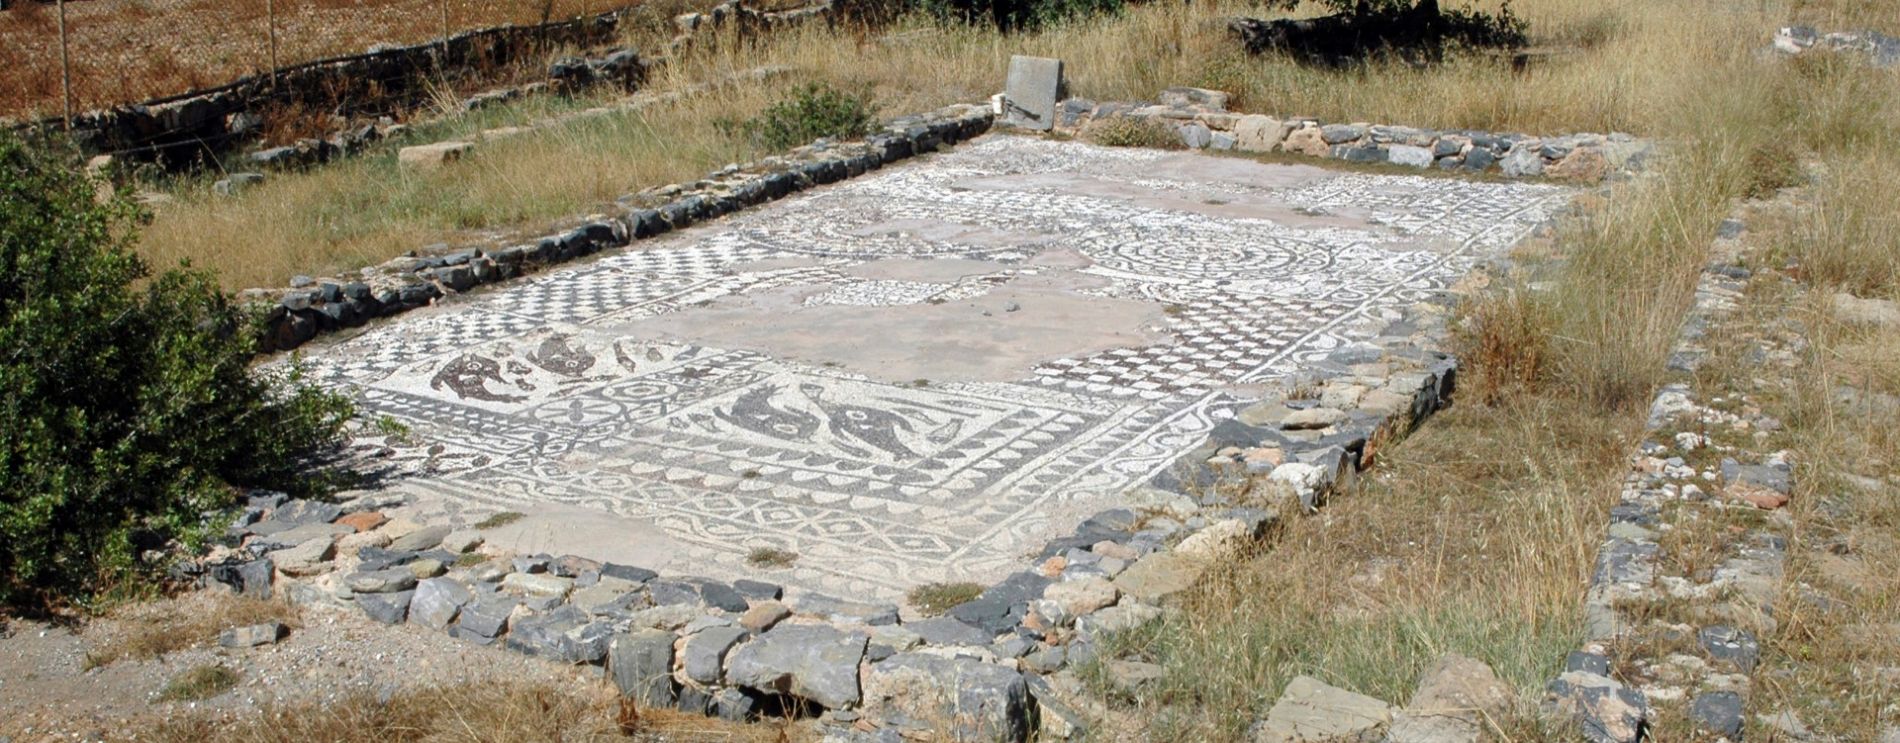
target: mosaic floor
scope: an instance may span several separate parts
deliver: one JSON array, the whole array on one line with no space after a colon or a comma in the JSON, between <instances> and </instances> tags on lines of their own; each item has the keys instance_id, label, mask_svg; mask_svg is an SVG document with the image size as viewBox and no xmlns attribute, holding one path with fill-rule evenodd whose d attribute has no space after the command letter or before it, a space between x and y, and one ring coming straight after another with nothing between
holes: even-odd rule
<instances>
[{"instance_id":1,"label":"mosaic floor","mask_svg":"<svg viewBox=\"0 0 1900 743\"><path fill-rule=\"evenodd\" d=\"M313 377L358 395L367 413L399 419L412 433L393 458L405 473L390 483L448 511L471 514L559 505L651 523L671 544L670 571L726 577L752 575L846 596L891 596L926 580L991 579L1023 565L1023 555L1169 464L1237 406L1247 384L1281 379L1350 340L1354 323L1448 286L1483 256L1499 253L1564 205L1571 193L1561 187L1340 172L1205 156L992 135L955 150L779 202L579 265L474 294L305 352ZM762 572L745 566L747 550L764 545L797 552L795 568Z\"/></svg>"}]
</instances>

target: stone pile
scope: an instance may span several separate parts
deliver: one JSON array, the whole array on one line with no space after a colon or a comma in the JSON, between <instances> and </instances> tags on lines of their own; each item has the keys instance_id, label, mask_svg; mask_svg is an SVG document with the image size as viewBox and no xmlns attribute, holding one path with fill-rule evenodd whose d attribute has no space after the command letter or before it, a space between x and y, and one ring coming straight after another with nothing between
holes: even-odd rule
<instances>
[{"instance_id":1,"label":"stone pile","mask_svg":"<svg viewBox=\"0 0 1900 743\"><path fill-rule=\"evenodd\" d=\"M755 163L731 165L699 181L656 188L621 198L621 216L597 215L568 230L527 243L498 249L433 247L362 270L359 276L321 279L294 276L290 288L245 290L238 298L262 312L266 329L260 348L266 352L292 349L321 333L362 325L370 319L401 313L482 284L507 279L542 266L617 247L819 185L831 183L980 134L988 129L991 115L980 106L953 106L939 111L891 120L882 129L857 142L820 141Z\"/></svg>"},{"instance_id":2,"label":"stone pile","mask_svg":"<svg viewBox=\"0 0 1900 743\"><path fill-rule=\"evenodd\" d=\"M1254 153L1288 153L1359 163L1381 163L1414 168L1493 174L1511 178L1539 177L1593 184L1637 169L1653 150L1652 144L1625 134L1573 134L1549 137L1461 130L1438 130L1364 123L1329 123L1306 117L1283 118L1227 111L1228 94L1220 91L1178 87L1164 90L1156 103L1099 102L1078 98L1064 100L1056 107L1054 129L1062 133L1086 136L1095 128L1120 119L1133 119L1168 128L1189 148Z\"/></svg>"},{"instance_id":3,"label":"stone pile","mask_svg":"<svg viewBox=\"0 0 1900 743\"><path fill-rule=\"evenodd\" d=\"M1764 449L1782 423L1764 414L1741 393L1698 388L1694 372L1710 354L1703 342L1711 327L1735 310L1751 274L1732 257L1715 259L1702 273L1693 307L1671 356L1670 370L1678 380L1662 387L1651 404L1646 440L1631 457L1631 468L1601 547L1585 606L1587 645L1567 657L1563 673L1548 685L1548 705L1579 720L1584 736L1595 743L1634 743L1655 725L1660 704L1682 707L1700 733L1731 741L1741 741L1753 673L1760 657L1759 636L1777 626L1776 607L1792 522L1784 510L1794 486L1790 453ZM1704 540L1719 540L1719 562L1691 573L1669 551L1701 548ZM1727 533L1667 541L1669 532L1738 521L1754 524ZM1742 223L1730 219L1717 242L1718 255L1730 253ZM1793 364L1794 355L1786 348L1764 347L1763 363ZM1726 512L1761 514L1762 518L1724 518Z\"/></svg>"},{"instance_id":4,"label":"stone pile","mask_svg":"<svg viewBox=\"0 0 1900 743\"><path fill-rule=\"evenodd\" d=\"M689 51L693 45L708 35L731 29L742 37L762 33L768 33L830 17L836 9L835 4L829 0L823 0L799 7L775 11L763 11L747 8L741 0L728 0L704 12L691 12L678 15L673 19L678 34L669 42L670 54L677 58Z\"/></svg>"},{"instance_id":5,"label":"stone pile","mask_svg":"<svg viewBox=\"0 0 1900 743\"><path fill-rule=\"evenodd\" d=\"M1885 68L1900 64L1900 37L1891 36L1875 31L1822 33L1812 27L1804 26L1780 28L1774 36L1772 48L1775 52L1790 56L1796 56L1813 51L1822 51L1864 55L1873 66Z\"/></svg>"}]
</instances>

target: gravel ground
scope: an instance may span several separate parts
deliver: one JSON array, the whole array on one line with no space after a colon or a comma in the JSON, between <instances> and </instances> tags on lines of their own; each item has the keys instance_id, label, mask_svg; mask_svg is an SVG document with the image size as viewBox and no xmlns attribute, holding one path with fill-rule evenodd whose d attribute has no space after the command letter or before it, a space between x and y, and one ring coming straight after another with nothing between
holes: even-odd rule
<instances>
[{"instance_id":1,"label":"gravel ground","mask_svg":"<svg viewBox=\"0 0 1900 743\"><path fill-rule=\"evenodd\" d=\"M504 681L542 683L583 693L604 683L597 669L576 669L492 648L485 648L417 627L377 625L354 612L306 610L298 627L278 644L243 650L201 646L149 660L123 659L89 671L86 666L87 651L113 641L139 618L107 618L76 628L13 619L0 638L0 739L11 738L14 743L43 740L92 740L136 738L140 723L203 707L235 718L272 703L326 702L365 689L387 694L404 688ZM238 682L232 690L202 702L159 702L159 693L174 675L206 664L221 664L238 672ZM202 592L160 601L160 607L196 611L217 611L219 597Z\"/></svg>"}]
</instances>

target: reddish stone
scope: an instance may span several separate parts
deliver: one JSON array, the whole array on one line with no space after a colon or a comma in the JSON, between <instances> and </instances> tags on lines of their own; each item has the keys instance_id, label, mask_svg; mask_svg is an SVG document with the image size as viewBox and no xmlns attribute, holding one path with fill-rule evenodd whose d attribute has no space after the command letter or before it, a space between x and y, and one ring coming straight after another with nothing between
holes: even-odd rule
<instances>
[{"instance_id":1,"label":"reddish stone","mask_svg":"<svg viewBox=\"0 0 1900 743\"><path fill-rule=\"evenodd\" d=\"M1725 488L1725 494L1732 498L1744 501L1760 509L1767 510L1774 510L1785 506L1789 500L1788 496L1770 489L1746 483L1734 483Z\"/></svg>"},{"instance_id":2,"label":"reddish stone","mask_svg":"<svg viewBox=\"0 0 1900 743\"><path fill-rule=\"evenodd\" d=\"M380 512L368 511L348 514L338 518L335 523L351 527L358 532L366 532L374 529L388 521L387 517Z\"/></svg>"}]
</instances>

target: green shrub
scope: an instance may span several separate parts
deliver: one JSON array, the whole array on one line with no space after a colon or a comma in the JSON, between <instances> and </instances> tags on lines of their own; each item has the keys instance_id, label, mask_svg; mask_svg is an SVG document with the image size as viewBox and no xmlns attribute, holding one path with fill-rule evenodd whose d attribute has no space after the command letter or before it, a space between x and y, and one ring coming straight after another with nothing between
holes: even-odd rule
<instances>
[{"instance_id":1,"label":"green shrub","mask_svg":"<svg viewBox=\"0 0 1900 743\"><path fill-rule=\"evenodd\" d=\"M823 83L813 83L797 89L755 117L738 125L742 131L769 150L784 150L803 145L822 137L849 139L865 135L871 131L875 122L874 106L868 95L839 91Z\"/></svg>"},{"instance_id":2,"label":"green shrub","mask_svg":"<svg viewBox=\"0 0 1900 743\"><path fill-rule=\"evenodd\" d=\"M0 605L84 598L142 568L139 553L178 542L194 546L212 530L205 513L234 504L237 484L305 492L322 479L297 476L313 459L338 444L351 406L343 399L288 380L260 377L250 372L255 331L206 273L184 267L154 276L131 249L137 210L123 199L95 200L95 183L72 168L0 134Z\"/></svg>"}]
</instances>

